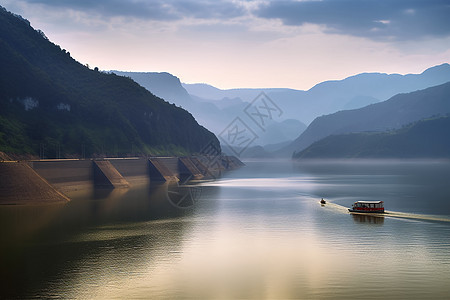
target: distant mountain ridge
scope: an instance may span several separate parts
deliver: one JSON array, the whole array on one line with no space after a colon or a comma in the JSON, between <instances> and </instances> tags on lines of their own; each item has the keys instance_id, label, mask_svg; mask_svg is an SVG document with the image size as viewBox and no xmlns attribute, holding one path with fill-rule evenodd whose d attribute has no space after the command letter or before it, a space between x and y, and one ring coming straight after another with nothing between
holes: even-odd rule
<instances>
[{"instance_id":1,"label":"distant mountain ridge","mask_svg":"<svg viewBox=\"0 0 450 300\"><path fill-rule=\"evenodd\" d=\"M8 153L25 153L49 157L85 157L93 155L152 155L185 154L197 152L210 143L219 145L217 138L210 132L197 123L190 113L157 97L131 80L117 75L99 72L97 68L92 70L71 58L70 53L49 41L41 31L34 30L24 18L8 12L0 6L0 151Z\"/></svg>"},{"instance_id":2,"label":"distant mountain ridge","mask_svg":"<svg viewBox=\"0 0 450 300\"><path fill-rule=\"evenodd\" d=\"M112 73L123 76L129 77L156 95L184 108L193 114L197 121L213 132L218 135L224 130L233 119L242 114L245 108L249 104L238 98L230 99L226 98L221 100L213 100L196 97L191 95L186 91L177 77L168 73L146 72L133 72L111 71ZM285 119L283 120L273 120L268 122L267 127L264 132L260 132L257 140L253 146L279 143L291 141L297 137L307 126L296 119Z\"/></svg>"},{"instance_id":3,"label":"distant mountain ridge","mask_svg":"<svg viewBox=\"0 0 450 300\"><path fill-rule=\"evenodd\" d=\"M287 147L283 148L278 154L287 156L291 156L294 152L298 153L317 141L328 136L346 133L362 132L367 131L383 131L397 129L407 124L429 117L443 115L450 113L450 81L448 83L418 91L405 94L399 94L386 101L379 103L370 105L359 109L336 112L336 113L316 118L300 136L291 144Z\"/></svg>"},{"instance_id":4,"label":"distant mountain ridge","mask_svg":"<svg viewBox=\"0 0 450 300\"><path fill-rule=\"evenodd\" d=\"M300 159L349 158L450 158L450 115L444 117L421 120L394 131L370 133L366 132L362 133L354 133L335 135L329 136L314 143L302 151L296 154L294 158Z\"/></svg>"},{"instance_id":5,"label":"distant mountain ridge","mask_svg":"<svg viewBox=\"0 0 450 300\"><path fill-rule=\"evenodd\" d=\"M326 81L318 84L306 91L300 90L278 88L274 89L237 89L221 90L205 84L182 84L189 94L208 99L219 100L226 97L231 98L240 98L248 102L253 100L259 92L263 91L280 106L284 113L283 117L289 119L296 119L308 124L317 117L343 110L360 108L367 105L384 101L397 94L410 92L445 83L450 81L450 66L447 62L440 65L429 68L420 74L409 74L405 75L377 73L364 73L348 77L342 80Z\"/></svg>"},{"instance_id":6,"label":"distant mountain ridge","mask_svg":"<svg viewBox=\"0 0 450 300\"><path fill-rule=\"evenodd\" d=\"M169 102L174 103L181 106L189 105L192 100L189 94L183 87L178 77L166 72L126 72L113 70L112 73L122 76L129 77L151 92L157 96L162 98Z\"/></svg>"},{"instance_id":7,"label":"distant mountain ridge","mask_svg":"<svg viewBox=\"0 0 450 300\"><path fill-rule=\"evenodd\" d=\"M256 153L260 156L267 152L274 152L266 149L254 151L250 148L260 145L264 146L272 144L284 144L297 138L307 128L301 123L296 124L292 123L290 128L283 125L283 120L295 120L300 121L305 118L314 118L344 110L349 110L364 107L368 105L378 103L399 92L408 92L450 81L450 65L444 64L427 69L420 74L410 74L406 75L374 73L364 73L349 77L343 80L327 81L319 84L307 91L301 91L289 89L241 89L221 90L206 84L182 84L178 78L166 73L150 73L119 72L115 73L130 77L157 95L166 99L189 110L201 124L218 134L237 116L241 116L247 105L263 90L283 111L281 118L264 132L258 132L258 138L250 147L248 155ZM302 149L286 148L290 149L275 153L277 155L290 156L293 152ZM297 135L293 131L297 129Z\"/></svg>"}]
</instances>

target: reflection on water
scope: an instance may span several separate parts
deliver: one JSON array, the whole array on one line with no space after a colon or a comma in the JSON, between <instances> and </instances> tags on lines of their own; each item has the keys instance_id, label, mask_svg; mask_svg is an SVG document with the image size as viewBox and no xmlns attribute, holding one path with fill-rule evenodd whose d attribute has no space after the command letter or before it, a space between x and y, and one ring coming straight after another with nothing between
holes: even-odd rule
<instances>
[{"instance_id":1,"label":"reflection on water","mask_svg":"<svg viewBox=\"0 0 450 300\"><path fill-rule=\"evenodd\" d=\"M360 223L378 224L380 225L384 224L384 216L376 216L364 214L351 213L352 216L354 221Z\"/></svg>"},{"instance_id":2,"label":"reflection on water","mask_svg":"<svg viewBox=\"0 0 450 300\"><path fill-rule=\"evenodd\" d=\"M179 209L189 209L193 207L199 199L201 197L202 189L200 185L193 182L188 182L181 184L177 181L178 182L169 182L167 185L167 199L172 206Z\"/></svg>"},{"instance_id":3,"label":"reflection on water","mask_svg":"<svg viewBox=\"0 0 450 300\"><path fill-rule=\"evenodd\" d=\"M450 176L450 163L356 163L349 162L293 164L289 162L249 162L247 167L230 173L220 180L196 185L195 205L187 209L177 209L169 200L167 185L145 185L123 190L96 190L73 192L70 204L30 207L0 206L0 279L3 283L0 298L78 298L82 299L179 298L289 298L352 299L369 298L446 299L450 293L450 221L449 188L439 176ZM348 213L347 207L359 199L381 199L389 212L383 217ZM433 202L432 209L424 197L426 193ZM323 197L328 201L323 207L318 201Z\"/></svg>"}]
</instances>

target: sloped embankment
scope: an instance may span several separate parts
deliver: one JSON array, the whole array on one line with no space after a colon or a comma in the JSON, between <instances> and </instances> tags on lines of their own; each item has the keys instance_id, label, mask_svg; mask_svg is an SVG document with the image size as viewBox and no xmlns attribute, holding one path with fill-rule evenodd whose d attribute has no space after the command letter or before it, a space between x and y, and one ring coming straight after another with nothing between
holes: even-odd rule
<instances>
[{"instance_id":1,"label":"sloped embankment","mask_svg":"<svg viewBox=\"0 0 450 300\"><path fill-rule=\"evenodd\" d=\"M69 199L53 187L44 179L39 175L25 162L0 162L0 204L38 204L64 202L70 201Z\"/></svg>"}]
</instances>

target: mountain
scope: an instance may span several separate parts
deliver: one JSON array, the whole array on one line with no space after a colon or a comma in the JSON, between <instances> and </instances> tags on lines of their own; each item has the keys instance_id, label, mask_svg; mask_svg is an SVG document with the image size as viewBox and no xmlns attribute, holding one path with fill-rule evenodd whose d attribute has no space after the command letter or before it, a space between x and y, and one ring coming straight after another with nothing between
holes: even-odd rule
<instances>
[{"instance_id":1,"label":"mountain","mask_svg":"<svg viewBox=\"0 0 450 300\"><path fill-rule=\"evenodd\" d=\"M254 143L260 145L265 147L269 145L274 144L284 143L288 141L293 141L298 135L306 129L306 125L299 121L294 119L289 119L284 121L276 122L270 122L267 126L264 133L259 136L259 138Z\"/></svg>"},{"instance_id":2,"label":"mountain","mask_svg":"<svg viewBox=\"0 0 450 300\"><path fill-rule=\"evenodd\" d=\"M287 147L282 149L278 154L290 155L294 152L302 151L314 142L331 135L360 132L375 131L383 131L400 128L404 125L426 118L450 113L450 81L448 83L418 91L405 94L400 94L393 97L386 101L379 103L370 105L363 108L352 110L342 111L332 114L316 118L300 136L291 144Z\"/></svg>"},{"instance_id":3,"label":"mountain","mask_svg":"<svg viewBox=\"0 0 450 300\"><path fill-rule=\"evenodd\" d=\"M27 20L0 7L0 151L8 153L29 153L43 157L75 157L97 155L184 154L197 152L210 143L219 145L217 138L210 132L198 124L190 113L157 97L131 79L90 69L71 58L70 53L49 41L43 33L32 28Z\"/></svg>"},{"instance_id":4,"label":"mountain","mask_svg":"<svg viewBox=\"0 0 450 300\"><path fill-rule=\"evenodd\" d=\"M203 99L197 99L196 97L192 97L183 87L178 77L168 73L146 72L134 72L112 71L112 73L130 78L157 96L167 100L171 103L176 105L182 107L192 113L198 122L217 134L221 132L225 127L224 123L228 121L223 110L218 108L215 104Z\"/></svg>"},{"instance_id":5,"label":"mountain","mask_svg":"<svg viewBox=\"0 0 450 300\"><path fill-rule=\"evenodd\" d=\"M244 150L243 149L238 147L236 149L235 147L231 148L228 145L224 144L226 145L222 145L222 151L227 155L237 156L237 155L242 159L264 159L273 158L272 154L266 151L265 147L263 147L258 145L249 147Z\"/></svg>"},{"instance_id":6,"label":"mountain","mask_svg":"<svg viewBox=\"0 0 450 300\"><path fill-rule=\"evenodd\" d=\"M198 122L218 135L238 116L242 115L248 103L243 101L239 98L224 98L220 100L212 100L190 95L184 88L179 79L175 76L168 73L163 73L147 72L143 73L133 72L111 71L115 74L128 77L132 79L156 95L165 99L174 104L181 106L191 112ZM258 132L258 139L253 146L258 145L263 146L267 144L275 144L294 140L307 126L300 121L293 119L287 120L269 120L264 132Z\"/></svg>"},{"instance_id":7,"label":"mountain","mask_svg":"<svg viewBox=\"0 0 450 300\"><path fill-rule=\"evenodd\" d=\"M128 77L135 81L145 88L150 91L155 95L167 101L184 107L193 101L188 93L183 87L178 77L166 72L132 72L110 71L116 75Z\"/></svg>"},{"instance_id":8,"label":"mountain","mask_svg":"<svg viewBox=\"0 0 450 300\"><path fill-rule=\"evenodd\" d=\"M187 90L189 94L197 96L205 99L218 100L228 97L229 93L227 95L227 90L222 90L211 85L204 83L198 83L190 84L182 83L183 87Z\"/></svg>"},{"instance_id":9,"label":"mountain","mask_svg":"<svg viewBox=\"0 0 450 300\"><path fill-rule=\"evenodd\" d=\"M282 111L281 117L271 121L264 131L257 131L258 139L249 147L260 146L265 147L270 144L286 143L299 137L306 127L301 121L306 120L310 122L317 117L343 110L350 110L364 107L371 104L379 103L401 92L409 92L450 81L450 65L444 64L427 69L420 74L401 75L397 74L366 73L355 75L339 81L327 81L319 84L307 91L302 91L290 89L238 89L222 90L206 84L181 84L180 80L174 76L166 73L116 73L128 76L151 91L151 92L187 109L194 115L197 121L218 135L238 116L250 126L254 124L244 114L245 109L255 98L262 91L279 106ZM304 145L292 147L278 153L290 157L294 151L299 151L315 140L315 138ZM256 152L260 155L262 151L258 148ZM292 126L286 126L288 120ZM300 123L294 125L295 120Z\"/></svg>"},{"instance_id":10,"label":"mountain","mask_svg":"<svg viewBox=\"0 0 450 300\"><path fill-rule=\"evenodd\" d=\"M450 158L450 115L444 117L422 120L409 125L397 130L378 133L355 133L336 135L332 135L314 143L310 146L296 155L295 158L386 158Z\"/></svg>"},{"instance_id":11,"label":"mountain","mask_svg":"<svg viewBox=\"0 0 450 300\"><path fill-rule=\"evenodd\" d=\"M307 91L288 89L237 89L221 90L205 84L182 84L188 93L195 96L216 101L225 98L239 98L246 102L251 102L262 90L283 110L283 119L297 119L309 125L316 117L347 109L355 109L386 100L397 94L410 92L445 83L450 81L450 64L443 64L428 69L420 74L410 74L406 75L377 73L364 73L352 76L342 80L326 81L318 84Z\"/></svg>"}]
</instances>

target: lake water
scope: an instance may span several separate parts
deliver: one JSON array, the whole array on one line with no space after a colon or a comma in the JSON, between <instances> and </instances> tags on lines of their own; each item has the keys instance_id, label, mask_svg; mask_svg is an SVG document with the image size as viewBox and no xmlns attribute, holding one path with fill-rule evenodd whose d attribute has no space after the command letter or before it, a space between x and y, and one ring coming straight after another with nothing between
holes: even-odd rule
<instances>
[{"instance_id":1,"label":"lake water","mask_svg":"<svg viewBox=\"0 0 450 300\"><path fill-rule=\"evenodd\" d=\"M194 298L223 299L235 298L276 299L449 299L450 293L450 161L357 161L292 163L279 161L262 162L252 161L244 168L230 172L217 181L203 183L192 188L196 202L189 210L172 207L167 199L166 186L152 187L145 185L126 190L77 192L70 195L73 199L69 204L31 207L0 206L1 298L156 299ZM355 200L383 200L388 213L384 218L348 214L347 209ZM329 202L323 206L318 203L322 196Z\"/></svg>"}]
</instances>

